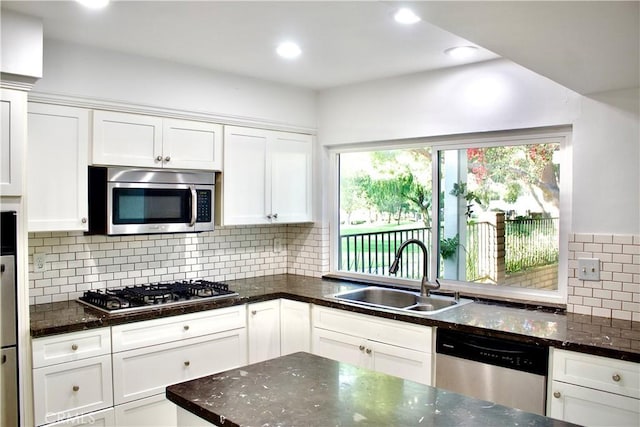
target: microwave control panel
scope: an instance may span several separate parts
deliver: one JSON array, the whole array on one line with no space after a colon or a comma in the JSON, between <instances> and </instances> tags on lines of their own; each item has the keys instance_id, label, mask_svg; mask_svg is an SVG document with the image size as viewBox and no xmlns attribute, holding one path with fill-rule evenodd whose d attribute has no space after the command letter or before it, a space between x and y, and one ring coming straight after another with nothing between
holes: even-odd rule
<instances>
[{"instance_id":1,"label":"microwave control panel","mask_svg":"<svg viewBox=\"0 0 640 427\"><path fill-rule=\"evenodd\" d=\"M211 214L212 215L212 190L207 190L197 189L197 217L196 222L212 222Z\"/></svg>"}]
</instances>

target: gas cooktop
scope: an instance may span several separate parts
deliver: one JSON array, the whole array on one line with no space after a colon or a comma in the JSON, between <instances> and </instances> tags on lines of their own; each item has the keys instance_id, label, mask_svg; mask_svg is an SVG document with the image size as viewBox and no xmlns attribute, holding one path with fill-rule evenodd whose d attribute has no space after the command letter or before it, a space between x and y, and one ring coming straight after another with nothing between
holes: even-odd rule
<instances>
[{"instance_id":1,"label":"gas cooktop","mask_svg":"<svg viewBox=\"0 0 640 427\"><path fill-rule=\"evenodd\" d=\"M227 284L202 280L190 280L188 281L179 281L168 283L160 283L131 286L120 288L90 291L85 291L83 296L79 298L79 302L107 313L118 313L142 310L167 306L191 304L218 299L224 299L238 297L239 293L229 290Z\"/></svg>"}]
</instances>

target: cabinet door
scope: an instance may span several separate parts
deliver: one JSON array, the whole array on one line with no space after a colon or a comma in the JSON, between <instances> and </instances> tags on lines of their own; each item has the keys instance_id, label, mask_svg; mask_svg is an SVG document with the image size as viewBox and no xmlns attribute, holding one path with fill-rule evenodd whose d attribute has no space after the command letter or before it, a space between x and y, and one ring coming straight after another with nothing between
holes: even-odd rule
<instances>
[{"instance_id":1,"label":"cabinet door","mask_svg":"<svg viewBox=\"0 0 640 427\"><path fill-rule=\"evenodd\" d=\"M271 222L267 215L268 210L267 197L271 190L271 186L266 174L266 161L267 143L269 132L264 130L226 126L225 131L223 187L223 224L228 225L257 224L266 224Z\"/></svg>"},{"instance_id":2,"label":"cabinet door","mask_svg":"<svg viewBox=\"0 0 640 427\"><path fill-rule=\"evenodd\" d=\"M48 231L88 231L88 210L87 177L89 134L89 110L77 108L45 104L29 103L28 110L28 148L27 161L28 187L27 192L29 198L28 209L28 232Z\"/></svg>"},{"instance_id":3,"label":"cabinet door","mask_svg":"<svg viewBox=\"0 0 640 427\"><path fill-rule=\"evenodd\" d=\"M279 300L273 300L264 302L251 304L248 307L248 322L247 322L249 342L249 363L255 363L280 356L280 309Z\"/></svg>"},{"instance_id":4,"label":"cabinet door","mask_svg":"<svg viewBox=\"0 0 640 427\"><path fill-rule=\"evenodd\" d=\"M280 325L280 337L281 355L289 354L301 351L311 352L311 337L310 304L286 299L282 299L280 309L281 316Z\"/></svg>"},{"instance_id":5,"label":"cabinet door","mask_svg":"<svg viewBox=\"0 0 640 427\"><path fill-rule=\"evenodd\" d=\"M113 386L115 403L119 404L163 393L166 386L179 382L200 377L209 374L245 365L247 358L247 342L246 329L242 328L196 338L116 353L113 354Z\"/></svg>"},{"instance_id":6,"label":"cabinet door","mask_svg":"<svg viewBox=\"0 0 640 427\"><path fill-rule=\"evenodd\" d=\"M375 342L368 341L366 345L368 349L364 352L371 350L370 354L373 358L372 368L373 370L428 385L431 385L431 371L432 363L430 354L422 352Z\"/></svg>"},{"instance_id":7,"label":"cabinet door","mask_svg":"<svg viewBox=\"0 0 640 427\"><path fill-rule=\"evenodd\" d=\"M547 416L569 422L587 426L605 426L609 427L620 426L637 426L640 419L640 400L575 385L552 381L552 388L550 392Z\"/></svg>"},{"instance_id":8,"label":"cabinet door","mask_svg":"<svg viewBox=\"0 0 640 427\"><path fill-rule=\"evenodd\" d=\"M269 151L269 162L271 181L271 212L274 222L288 223L307 222L312 221L312 143L311 136L307 135L281 132L274 132Z\"/></svg>"},{"instance_id":9,"label":"cabinet door","mask_svg":"<svg viewBox=\"0 0 640 427\"><path fill-rule=\"evenodd\" d=\"M27 126L26 117L27 93L17 90L1 89L0 92L0 173L0 195L5 196L17 196L21 195L23 191L22 187L23 157Z\"/></svg>"},{"instance_id":10,"label":"cabinet door","mask_svg":"<svg viewBox=\"0 0 640 427\"><path fill-rule=\"evenodd\" d=\"M40 425L66 418L76 416L112 406L113 400L111 374L111 357L106 355L87 359L39 368L33 370L34 400L34 412L36 425Z\"/></svg>"},{"instance_id":11,"label":"cabinet door","mask_svg":"<svg viewBox=\"0 0 640 427\"><path fill-rule=\"evenodd\" d=\"M312 332L312 352L317 355L338 361L348 363L362 367L371 368L371 358L366 354L367 342L365 339L324 329L314 328Z\"/></svg>"},{"instance_id":12,"label":"cabinet door","mask_svg":"<svg viewBox=\"0 0 640 427\"><path fill-rule=\"evenodd\" d=\"M165 394L163 393L151 397L137 400L124 404L115 407L115 427L156 427L160 426L167 427L176 427L177 423L177 406L165 398Z\"/></svg>"},{"instance_id":13,"label":"cabinet door","mask_svg":"<svg viewBox=\"0 0 640 427\"><path fill-rule=\"evenodd\" d=\"M163 119L163 151L164 161L163 166L169 168L212 170L222 170L222 126L217 124L173 119Z\"/></svg>"},{"instance_id":14,"label":"cabinet door","mask_svg":"<svg viewBox=\"0 0 640 427\"><path fill-rule=\"evenodd\" d=\"M96 110L93 114L93 137L92 164L149 167L162 167L164 159L162 148L162 118L142 115Z\"/></svg>"}]
</instances>

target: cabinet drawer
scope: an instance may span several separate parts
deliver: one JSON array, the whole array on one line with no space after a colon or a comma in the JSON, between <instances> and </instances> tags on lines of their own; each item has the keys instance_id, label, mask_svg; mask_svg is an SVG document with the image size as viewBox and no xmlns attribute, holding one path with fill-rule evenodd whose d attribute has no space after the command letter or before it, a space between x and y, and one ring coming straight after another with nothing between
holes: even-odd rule
<instances>
[{"instance_id":1,"label":"cabinet drawer","mask_svg":"<svg viewBox=\"0 0 640 427\"><path fill-rule=\"evenodd\" d=\"M156 427L160 426L167 427L177 427L177 406L172 402L166 399L164 393L150 397L137 400L124 404L115 407L115 425L119 427L128 427L132 426L139 427Z\"/></svg>"},{"instance_id":2,"label":"cabinet drawer","mask_svg":"<svg viewBox=\"0 0 640 427\"><path fill-rule=\"evenodd\" d=\"M331 330L393 345L430 353L432 352L432 327L414 325L402 322L378 318L373 316L361 315L319 306L313 306L313 327Z\"/></svg>"},{"instance_id":3,"label":"cabinet drawer","mask_svg":"<svg viewBox=\"0 0 640 427\"><path fill-rule=\"evenodd\" d=\"M584 426L623 427L637 426L640 418L640 401L636 399L556 381L552 381L551 388L548 398L548 407L547 416Z\"/></svg>"},{"instance_id":4,"label":"cabinet drawer","mask_svg":"<svg viewBox=\"0 0 640 427\"><path fill-rule=\"evenodd\" d=\"M113 370L114 398L116 404L120 404L154 395L163 393L166 386L175 383L236 367L245 365L247 358L247 340L246 329L242 328L211 335L184 340L177 342L142 348L113 354Z\"/></svg>"},{"instance_id":5,"label":"cabinet drawer","mask_svg":"<svg viewBox=\"0 0 640 427\"><path fill-rule=\"evenodd\" d=\"M76 417L59 421L53 424L48 424L47 427L67 427L71 426L76 427L113 427L115 425L114 408L110 408L104 410L93 412Z\"/></svg>"},{"instance_id":6,"label":"cabinet drawer","mask_svg":"<svg viewBox=\"0 0 640 427\"><path fill-rule=\"evenodd\" d=\"M221 309L138 322L112 327L113 353L118 352L202 336L214 333L246 327L246 309L245 304Z\"/></svg>"},{"instance_id":7,"label":"cabinet drawer","mask_svg":"<svg viewBox=\"0 0 640 427\"><path fill-rule=\"evenodd\" d=\"M608 358L584 354L563 350L553 349L552 355L552 376L553 380L564 382L640 399L640 364Z\"/></svg>"},{"instance_id":8,"label":"cabinet drawer","mask_svg":"<svg viewBox=\"0 0 640 427\"><path fill-rule=\"evenodd\" d=\"M101 328L47 337L32 339L33 367L37 368L70 361L74 361L111 353L110 328Z\"/></svg>"},{"instance_id":9,"label":"cabinet drawer","mask_svg":"<svg viewBox=\"0 0 640 427\"><path fill-rule=\"evenodd\" d=\"M33 370L34 392L34 408L36 425L40 425L67 417L74 417L94 411L112 406L113 400L111 374L111 359L109 355L97 357L40 368Z\"/></svg>"}]
</instances>

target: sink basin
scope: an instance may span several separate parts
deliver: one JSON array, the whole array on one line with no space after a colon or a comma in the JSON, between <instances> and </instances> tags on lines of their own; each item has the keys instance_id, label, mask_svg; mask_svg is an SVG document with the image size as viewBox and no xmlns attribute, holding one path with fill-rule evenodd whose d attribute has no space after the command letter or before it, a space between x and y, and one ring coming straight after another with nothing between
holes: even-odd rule
<instances>
[{"instance_id":1,"label":"sink basin","mask_svg":"<svg viewBox=\"0 0 640 427\"><path fill-rule=\"evenodd\" d=\"M420 298L419 293L410 291L381 287L371 286L364 288L347 291L332 295L335 298L342 301L387 309L396 310L418 314L434 314L449 309L461 306L472 302L472 300L460 298L457 302L453 297L438 295L432 295L426 298Z\"/></svg>"}]
</instances>

